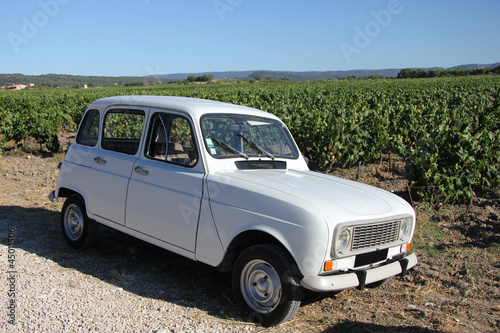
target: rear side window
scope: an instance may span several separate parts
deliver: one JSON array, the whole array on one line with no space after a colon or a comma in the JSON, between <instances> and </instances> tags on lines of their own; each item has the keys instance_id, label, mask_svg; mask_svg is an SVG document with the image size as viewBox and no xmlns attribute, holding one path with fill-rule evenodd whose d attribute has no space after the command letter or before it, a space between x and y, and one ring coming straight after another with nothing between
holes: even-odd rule
<instances>
[{"instance_id":1,"label":"rear side window","mask_svg":"<svg viewBox=\"0 0 500 333\"><path fill-rule=\"evenodd\" d=\"M99 112L96 110L91 110L86 113L84 118L81 124L76 140L77 143L83 145L88 146L92 146L92 147L96 145L98 141L99 125Z\"/></svg>"},{"instance_id":2,"label":"rear side window","mask_svg":"<svg viewBox=\"0 0 500 333\"><path fill-rule=\"evenodd\" d=\"M139 110L130 110L113 110L106 113L103 124L102 147L103 149L110 150L131 155L135 155L138 150L144 122L145 115L143 111Z\"/></svg>"},{"instance_id":3,"label":"rear side window","mask_svg":"<svg viewBox=\"0 0 500 333\"><path fill-rule=\"evenodd\" d=\"M190 167L196 165L198 158L198 153L196 147L190 122L187 118L177 115L171 115L163 113L157 113L152 116L151 124L148 137L149 137L148 144L145 155L149 158L183 166Z\"/></svg>"}]
</instances>

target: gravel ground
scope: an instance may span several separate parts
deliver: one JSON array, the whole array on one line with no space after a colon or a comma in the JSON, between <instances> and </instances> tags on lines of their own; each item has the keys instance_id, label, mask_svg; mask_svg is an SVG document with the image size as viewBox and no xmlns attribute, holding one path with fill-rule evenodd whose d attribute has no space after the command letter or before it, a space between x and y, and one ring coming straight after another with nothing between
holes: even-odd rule
<instances>
[{"instance_id":1,"label":"gravel ground","mask_svg":"<svg viewBox=\"0 0 500 333\"><path fill-rule=\"evenodd\" d=\"M292 320L278 327L268 328L245 322L232 302L229 276L107 228L100 226L98 243L90 249L77 251L66 246L60 231L59 222L62 200L52 204L46 196L54 188L57 177L57 165L63 156L45 157L17 153L9 155L0 155L0 263L2 274L0 280L0 332L267 332L500 332L500 273L498 220L500 209L497 197L486 202L480 211L464 211L456 207L433 216L424 208L416 207L421 216L428 214L422 227L436 219L448 238L416 239L439 252L448 252L446 259L417 250L420 263L405 279L393 279L387 286L363 291L349 290L336 295L317 295L306 301ZM379 184L396 188L398 179Z\"/></svg>"},{"instance_id":2,"label":"gravel ground","mask_svg":"<svg viewBox=\"0 0 500 333\"><path fill-rule=\"evenodd\" d=\"M189 270L204 269L155 247L105 228L100 228L100 244L91 250L75 251L65 245L59 230L59 212L63 202L50 203L46 196L54 186L57 176L57 161L33 156L21 157L4 157L0 156L0 247L2 274L0 289L2 303L0 315L0 331L5 332L225 332L254 331L257 326L232 319L224 319L226 310L238 313L229 306L219 309L210 308L208 302L198 300L192 288L186 288L185 281L169 276L171 265L165 259L172 260L179 269L185 264ZM188 295L183 295L183 290L188 290ZM216 315L208 314L215 311Z\"/></svg>"}]
</instances>

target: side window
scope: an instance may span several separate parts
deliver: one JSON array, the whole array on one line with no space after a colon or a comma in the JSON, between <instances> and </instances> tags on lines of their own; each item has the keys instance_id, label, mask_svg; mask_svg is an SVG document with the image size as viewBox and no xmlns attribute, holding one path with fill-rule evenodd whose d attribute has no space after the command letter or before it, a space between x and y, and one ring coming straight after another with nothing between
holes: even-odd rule
<instances>
[{"instance_id":1,"label":"side window","mask_svg":"<svg viewBox=\"0 0 500 333\"><path fill-rule=\"evenodd\" d=\"M145 153L146 157L188 167L194 166L198 160L198 153L196 147L192 129L189 120L183 117L176 115L170 115L162 113L157 113L153 115L149 132L149 143Z\"/></svg>"},{"instance_id":2,"label":"side window","mask_svg":"<svg viewBox=\"0 0 500 333\"><path fill-rule=\"evenodd\" d=\"M137 110L113 110L108 112L105 116L103 124L102 148L105 149L132 155L136 154L139 147L145 116L143 111Z\"/></svg>"},{"instance_id":3,"label":"side window","mask_svg":"<svg viewBox=\"0 0 500 333\"><path fill-rule=\"evenodd\" d=\"M91 110L86 113L81 125L76 139L76 143L88 146L92 146L92 147L96 145L98 141L99 125L99 112L96 110Z\"/></svg>"}]
</instances>

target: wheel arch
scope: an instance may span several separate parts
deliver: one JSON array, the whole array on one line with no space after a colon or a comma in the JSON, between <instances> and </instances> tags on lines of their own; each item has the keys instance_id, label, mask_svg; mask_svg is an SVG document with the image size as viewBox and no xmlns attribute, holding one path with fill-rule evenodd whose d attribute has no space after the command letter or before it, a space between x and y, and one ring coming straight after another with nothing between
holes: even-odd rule
<instances>
[{"instance_id":1,"label":"wheel arch","mask_svg":"<svg viewBox=\"0 0 500 333\"><path fill-rule=\"evenodd\" d=\"M74 194L80 196L85 203L84 197L78 192L72 189L64 187L60 187L58 191L58 197L64 197L66 198Z\"/></svg>"},{"instance_id":2,"label":"wheel arch","mask_svg":"<svg viewBox=\"0 0 500 333\"><path fill-rule=\"evenodd\" d=\"M260 230L247 230L242 232L235 237L230 244L222 262L217 268L223 272L230 272L232 269L236 260L241 253L246 249L251 246L259 244L270 244L278 246L285 250L289 254L291 258L295 260L288 249L274 236L267 232Z\"/></svg>"},{"instance_id":3,"label":"wheel arch","mask_svg":"<svg viewBox=\"0 0 500 333\"><path fill-rule=\"evenodd\" d=\"M79 192L73 189L72 189L65 187L60 187L58 190L58 198L67 198L73 195L75 195L79 197L82 201L85 207L87 215L89 214L88 208L88 204L84 196Z\"/></svg>"}]
</instances>

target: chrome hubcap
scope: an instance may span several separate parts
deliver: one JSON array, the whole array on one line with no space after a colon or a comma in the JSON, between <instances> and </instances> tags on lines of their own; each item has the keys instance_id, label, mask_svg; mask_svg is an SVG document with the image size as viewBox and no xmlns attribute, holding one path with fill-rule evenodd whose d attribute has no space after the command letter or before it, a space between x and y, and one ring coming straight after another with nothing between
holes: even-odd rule
<instances>
[{"instance_id":1,"label":"chrome hubcap","mask_svg":"<svg viewBox=\"0 0 500 333\"><path fill-rule=\"evenodd\" d=\"M76 241L82 236L84 220L83 215L79 207L75 204L71 204L67 209L64 218L64 226L66 234L71 241Z\"/></svg>"},{"instance_id":2,"label":"chrome hubcap","mask_svg":"<svg viewBox=\"0 0 500 333\"><path fill-rule=\"evenodd\" d=\"M253 260L246 264L242 271L240 282L242 295L248 305L256 312L264 314L273 311L279 303L282 291L281 284L278 274L274 268L266 262L262 260Z\"/></svg>"}]
</instances>

